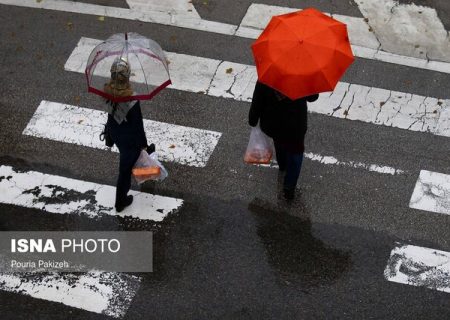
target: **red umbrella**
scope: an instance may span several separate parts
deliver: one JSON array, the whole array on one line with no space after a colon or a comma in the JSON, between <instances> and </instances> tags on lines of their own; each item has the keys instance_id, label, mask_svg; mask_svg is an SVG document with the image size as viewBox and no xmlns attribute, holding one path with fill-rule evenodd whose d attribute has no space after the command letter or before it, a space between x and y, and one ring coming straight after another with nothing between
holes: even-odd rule
<instances>
[{"instance_id":1,"label":"red umbrella","mask_svg":"<svg viewBox=\"0 0 450 320\"><path fill-rule=\"evenodd\" d=\"M255 60L259 81L277 90L293 100L313 94L334 90L335 86L346 70L354 60L354 58L349 41L346 25L312 8L284 15L274 16L260 36L252 45L252 49Z\"/></svg>"}]
</instances>

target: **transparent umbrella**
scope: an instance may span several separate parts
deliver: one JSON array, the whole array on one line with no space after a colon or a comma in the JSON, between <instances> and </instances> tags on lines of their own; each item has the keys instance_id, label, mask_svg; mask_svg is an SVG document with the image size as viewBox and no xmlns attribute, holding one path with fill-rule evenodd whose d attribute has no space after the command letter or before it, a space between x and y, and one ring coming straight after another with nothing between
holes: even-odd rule
<instances>
[{"instance_id":1,"label":"transparent umbrella","mask_svg":"<svg viewBox=\"0 0 450 320\"><path fill-rule=\"evenodd\" d=\"M121 33L113 35L106 40L95 47L91 53L88 60L85 72L88 86L88 91L101 96L114 102L121 102L133 100L146 100L150 99L160 91L171 83L167 62L163 51L159 44L152 40L136 33Z\"/></svg>"}]
</instances>

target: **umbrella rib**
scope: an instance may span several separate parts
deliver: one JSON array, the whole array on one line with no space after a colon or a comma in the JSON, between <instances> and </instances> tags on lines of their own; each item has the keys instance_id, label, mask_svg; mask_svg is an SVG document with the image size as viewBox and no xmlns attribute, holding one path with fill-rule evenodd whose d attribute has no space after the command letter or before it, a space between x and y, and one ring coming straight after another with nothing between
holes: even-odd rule
<instances>
[{"instance_id":1,"label":"umbrella rib","mask_svg":"<svg viewBox=\"0 0 450 320\"><path fill-rule=\"evenodd\" d=\"M120 57L121 60L123 57L124 52L127 48L128 46L126 42L122 49L119 57ZM116 94L116 90L117 89L113 90L113 97L116 97L115 92ZM114 82L115 82L114 85L117 85L117 76L116 79Z\"/></svg>"},{"instance_id":2,"label":"umbrella rib","mask_svg":"<svg viewBox=\"0 0 450 320\"><path fill-rule=\"evenodd\" d=\"M281 52L279 56L275 59L273 59L273 63L272 61L271 66L268 67L264 73L265 74L272 66L277 64L281 59L285 58L286 52L289 50L284 50L286 51ZM294 42L291 48L288 49L291 50L295 48L298 44L297 42ZM260 75L263 76L263 75L264 74Z\"/></svg>"},{"instance_id":3,"label":"umbrella rib","mask_svg":"<svg viewBox=\"0 0 450 320\"><path fill-rule=\"evenodd\" d=\"M327 83L331 85L330 81L329 80L322 71L323 69L324 68L319 68L317 69L322 70L318 73L321 74L323 78ZM317 68L318 66L314 58L314 55L310 53L308 49L306 47L305 49L305 53L306 51L309 56L310 54L311 60L316 64Z\"/></svg>"},{"instance_id":4,"label":"umbrella rib","mask_svg":"<svg viewBox=\"0 0 450 320\"><path fill-rule=\"evenodd\" d=\"M147 85L147 90L149 89L148 87L148 83L144 68L143 67L141 62L138 56L135 52L136 51L132 50L133 54L135 55L137 60L139 63L141 67L142 72L144 77L145 84ZM132 47L134 47L131 44L129 45Z\"/></svg>"},{"instance_id":5,"label":"umbrella rib","mask_svg":"<svg viewBox=\"0 0 450 320\"><path fill-rule=\"evenodd\" d=\"M317 63L314 59L313 56L308 50L304 49L303 49L306 54L310 56L311 60L315 65L317 69L319 69ZM328 80L322 72L317 72L316 74L320 75L323 80L328 84L330 84L329 80ZM279 57L279 59L283 58L284 57ZM278 62L278 58L277 61L275 62Z\"/></svg>"},{"instance_id":6,"label":"umbrella rib","mask_svg":"<svg viewBox=\"0 0 450 320\"><path fill-rule=\"evenodd\" d=\"M102 42L94 48L93 52L97 52L96 53L91 62L87 67L89 67L89 73L87 74L88 82L88 87L89 85L89 84L92 80L93 75L97 66L98 62L97 63L99 53L103 51L104 50L100 50L105 43L106 42ZM90 57L89 56L88 63L90 59Z\"/></svg>"}]
</instances>

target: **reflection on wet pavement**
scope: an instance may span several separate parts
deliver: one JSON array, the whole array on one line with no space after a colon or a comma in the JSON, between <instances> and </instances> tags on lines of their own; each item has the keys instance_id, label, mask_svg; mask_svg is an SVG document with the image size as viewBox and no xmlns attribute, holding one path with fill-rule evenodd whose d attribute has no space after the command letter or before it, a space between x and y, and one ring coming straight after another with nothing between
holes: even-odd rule
<instances>
[{"instance_id":1,"label":"reflection on wet pavement","mask_svg":"<svg viewBox=\"0 0 450 320\"><path fill-rule=\"evenodd\" d=\"M248 207L257 216L257 233L265 247L268 261L273 269L284 281L300 281L303 286L314 286L328 284L336 280L351 266L350 253L329 247L320 240L314 237L312 233L312 226L310 220L292 216L281 209L254 200Z\"/></svg>"}]
</instances>

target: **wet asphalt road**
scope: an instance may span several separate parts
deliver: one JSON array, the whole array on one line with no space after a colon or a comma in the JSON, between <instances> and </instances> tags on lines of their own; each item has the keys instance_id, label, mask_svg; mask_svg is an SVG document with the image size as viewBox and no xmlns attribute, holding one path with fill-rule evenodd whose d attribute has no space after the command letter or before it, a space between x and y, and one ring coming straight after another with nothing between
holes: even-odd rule
<instances>
[{"instance_id":1,"label":"wet asphalt road","mask_svg":"<svg viewBox=\"0 0 450 320\"><path fill-rule=\"evenodd\" d=\"M408 208L408 202L421 169L450 174L450 139L427 134L310 114L307 148L309 152L333 156L341 160L387 165L405 171L404 175L390 176L347 167L329 166L306 160L303 165L299 195L293 204L277 199L278 175L275 169L250 167L241 162L249 130L247 124L248 103L167 89L143 106L144 118L222 132L222 136L206 167L196 168L167 163L170 177L161 184L147 183L142 190L156 194L179 197L185 200L183 208L160 223L110 217L94 220L83 217L45 214L41 211L0 204L0 230L154 230L154 273L142 274L144 279L125 319L444 319L450 316L449 294L385 281L383 274L390 252L397 242L450 251L449 230L450 220L447 216ZM92 16L4 6L0 6L1 33L0 70L4 78L0 106L0 163L92 182L115 185L118 158L117 154L23 136L22 132L42 99L99 109L96 99L86 93L83 75L64 71L64 64L81 36L102 39L117 31L132 30L154 38L168 51L252 64L249 46L252 40L179 28L108 18L102 23ZM357 59L342 81L448 99L450 75L361 59ZM16 294L0 292L0 319L104 319L108 317ZM206 19L238 24L250 1L236 1L233 7L218 1L208 1L208 5L194 1L199 13ZM340 4L326 0L315 3L320 9L360 17L358 9L351 1ZM291 0L277 5L296 6ZM114 6L127 6L121 1L115 1Z\"/></svg>"}]
</instances>

